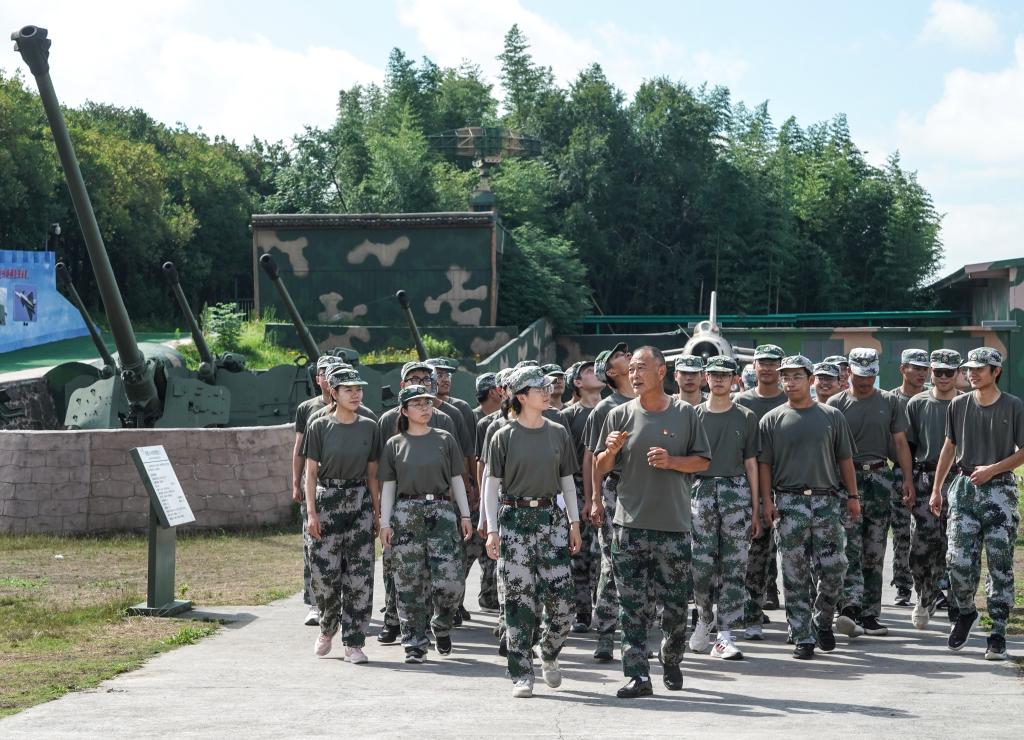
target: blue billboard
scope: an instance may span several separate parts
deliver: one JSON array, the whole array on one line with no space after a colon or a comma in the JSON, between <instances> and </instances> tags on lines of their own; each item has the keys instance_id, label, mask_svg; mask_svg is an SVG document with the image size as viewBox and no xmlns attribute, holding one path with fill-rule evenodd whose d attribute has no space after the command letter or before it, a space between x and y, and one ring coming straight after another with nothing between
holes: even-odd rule
<instances>
[{"instance_id":1,"label":"blue billboard","mask_svg":"<svg viewBox=\"0 0 1024 740\"><path fill-rule=\"evenodd\" d=\"M86 326L76 308L56 289L55 253L45 251L0 250L0 354L55 341L88 335Z\"/></svg>"}]
</instances>

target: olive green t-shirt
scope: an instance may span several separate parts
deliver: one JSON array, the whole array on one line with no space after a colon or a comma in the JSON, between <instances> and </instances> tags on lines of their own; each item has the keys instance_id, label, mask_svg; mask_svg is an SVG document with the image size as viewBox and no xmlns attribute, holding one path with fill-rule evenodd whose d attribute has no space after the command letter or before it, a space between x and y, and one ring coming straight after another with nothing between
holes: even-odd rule
<instances>
[{"instance_id":1,"label":"olive green t-shirt","mask_svg":"<svg viewBox=\"0 0 1024 740\"><path fill-rule=\"evenodd\" d=\"M316 420L325 416L332 415L336 409L335 404L331 403L322 405L322 406L309 414L306 424L307 428ZM361 405L357 411L358 416L365 418L377 423L378 419L375 413L367 407ZM304 437L300 453L302 456L306 457L307 442Z\"/></svg>"},{"instance_id":2,"label":"olive green t-shirt","mask_svg":"<svg viewBox=\"0 0 1024 740\"><path fill-rule=\"evenodd\" d=\"M908 402L912 397L905 394L902 390L902 385L891 390L890 393L896 397L904 411L906 411ZM894 442L890 439L887 452L887 456L889 460L898 465L897 453ZM909 432L909 416L908 419L908 444L910 443ZM911 452L913 458L913 448L911 445Z\"/></svg>"},{"instance_id":3,"label":"olive green t-shirt","mask_svg":"<svg viewBox=\"0 0 1024 740\"><path fill-rule=\"evenodd\" d=\"M378 466L378 478L381 482L396 481L398 495L449 494L452 480L463 473L464 465L462 453L453 435L445 431L435 428L423 435L396 434L385 442Z\"/></svg>"},{"instance_id":4,"label":"olive green t-shirt","mask_svg":"<svg viewBox=\"0 0 1024 740\"><path fill-rule=\"evenodd\" d=\"M400 417L400 407L393 407L380 416L378 423L381 430L381 439L385 442L398 433L397 425ZM455 426L451 418L446 414L435 408L428 423L431 428L439 429L447 432L454 437L458 445L458 438Z\"/></svg>"},{"instance_id":5,"label":"olive green t-shirt","mask_svg":"<svg viewBox=\"0 0 1024 740\"><path fill-rule=\"evenodd\" d=\"M608 434L613 431L626 431L630 434L616 458L622 469L617 489L617 503L614 522L622 526L672 532L689 532L691 524L690 499L691 475L672 470L653 468L647 462L647 452L654 447L664 448L670 456L698 456L711 459L711 449L695 408L673 397L665 411L654 413L644 410L639 399L633 399L610 410L601 428L600 443L593 451L596 456L605 449Z\"/></svg>"},{"instance_id":6,"label":"olive green t-shirt","mask_svg":"<svg viewBox=\"0 0 1024 740\"><path fill-rule=\"evenodd\" d=\"M502 480L503 496L510 498L533 497L555 497L559 491L559 478L575 474L578 469L571 440L563 427L544 418L543 425L535 429L528 428L514 421L503 426L491 438L488 455L488 462L492 476Z\"/></svg>"},{"instance_id":7,"label":"olive green t-shirt","mask_svg":"<svg viewBox=\"0 0 1024 740\"><path fill-rule=\"evenodd\" d=\"M853 458L855 463L872 463L883 462L888 459L889 449L893 434L906 431L909 425L905 409L896 396L889 392L876 389L868 398L859 401L850 390L845 390L828 399L828 405L841 411L845 417L853 436L855 450Z\"/></svg>"},{"instance_id":8,"label":"olive green t-shirt","mask_svg":"<svg viewBox=\"0 0 1024 740\"><path fill-rule=\"evenodd\" d=\"M463 447L463 451L468 455L470 450L474 449L474 440L477 417L474 413L474 409L465 401L450 394L445 401L458 410L470 436L470 444Z\"/></svg>"},{"instance_id":9,"label":"olive green t-shirt","mask_svg":"<svg viewBox=\"0 0 1024 740\"><path fill-rule=\"evenodd\" d=\"M924 391L909 399L906 408L909 423L907 438L913 452L913 458L916 463L937 464L946 437L945 430L947 413L951 400L941 400L936 398L931 391Z\"/></svg>"},{"instance_id":10,"label":"olive green t-shirt","mask_svg":"<svg viewBox=\"0 0 1024 740\"><path fill-rule=\"evenodd\" d=\"M734 403L727 411L714 413L708 409L708 402L704 402L695 408L709 442L713 460L707 470L696 475L703 478L740 476L745 474L744 461L751 458L756 458L758 450L758 424L755 414L749 409Z\"/></svg>"},{"instance_id":11,"label":"olive green t-shirt","mask_svg":"<svg viewBox=\"0 0 1024 740\"><path fill-rule=\"evenodd\" d=\"M734 403L745 407L754 412L756 418L758 422L769 412L775 408L787 403L788 399L784 392L780 392L777 396L771 397L763 397L759 395L756 388L753 388L736 394L733 398Z\"/></svg>"},{"instance_id":12,"label":"olive green t-shirt","mask_svg":"<svg viewBox=\"0 0 1024 740\"><path fill-rule=\"evenodd\" d=\"M449 417L452 423L454 430L454 434L459 445L464 454L468 454L474 447L474 433L468 428L460 410L456 407L448 402L442 401L440 405L437 409Z\"/></svg>"},{"instance_id":13,"label":"olive green t-shirt","mask_svg":"<svg viewBox=\"0 0 1024 740\"><path fill-rule=\"evenodd\" d=\"M500 409L483 416L477 423L475 439L475 451L477 459L482 460L485 456L484 444L487 437L487 431L489 426L496 418L500 418Z\"/></svg>"},{"instance_id":14,"label":"olive green t-shirt","mask_svg":"<svg viewBox=\"0 0 1024 740\"><path fill-rule=\"evenodd\" d=\"M511 422L498 412L487 427L485 432L481 455L480 459L484 464L488 464L488 458L490 451L490 445L494 435L502 428Z\"/></svg>"},{"instance_id":15,"label":"olive green t-shirt","mask_svg":"<svg viewBox=\"0 0 1024 740\"><path fill-rule=\"evenodd\" d=\"M296 409L294 428L295 432L301 434L305 433L310 417L313 413L326 407L327 403L323 399L322 394L300 403Z\"/></svg>"},{"instance_id":16,"label":"olive green t-shirt","mask_svg":"<svg viewBox=\"0 0 1024 740\"><path fill-rule=\"evenodd\" d=\"M599 442L603 450L605 438L601 433L604 422L609 412L618 406L632 400L614 390L610 395L603 398L594 407L585 424L584 431L584 446L596 454Z\"/></svg>"},{"instance_id":17,"label":"olive green t-shirt","mask_svg":"<svg viewBox=\"0 0 1024 740\"><path fill-rule=\"evenodd\" d=\"M571 437L573 442L577 463L582 466L584 450L584 432L588 419L594 408L585 406L579 403L575 403L563 410L562 413L568 423Z\"/></svg>"},{"instance_id":18,"label":"olive green t-shirt","mask_svg":"<svg viewBox=\"0 0 1024 740\"><path fill-rule=\"evenodd\" d=\"M778 407L764 416L759 425L759 461L772 467L772 488L804 489L808 488L839 489L838 461L852 457L854 448L850 428L842 411L828 405L816 403L807 409L795 409L788 405Z\"/></svg>"},{"instance_id":19,"label":"olive green t-shirt","mask_svg":"<svg viewBox=\"0 0 1024 740\"><path fill-rule=\"evenodd\" d=\"M318 477L322 479L365 479L367 474L367 462L378 460L380 449L380 430L374 421L358 416L353 423L343 424L332 415L325 415L310 422L304 438L305 456L319 463Z\"/></svg>"},{"instance_id":20,"label":"olive green t-shirt","mask_svg":"<svg viewBox=\"0 0 1024 740\"><path fill-rule=\"evenodd\" d=\"M996 402L986 407L978 404L973 391L959 396L950 402L947 414L945 436L956 444L956 464L971 470L977 466L994 464L1010 456L1019 448L1024 447L1024 403L1020 398L1003 392Z\"/></svg>"}]
</instances>

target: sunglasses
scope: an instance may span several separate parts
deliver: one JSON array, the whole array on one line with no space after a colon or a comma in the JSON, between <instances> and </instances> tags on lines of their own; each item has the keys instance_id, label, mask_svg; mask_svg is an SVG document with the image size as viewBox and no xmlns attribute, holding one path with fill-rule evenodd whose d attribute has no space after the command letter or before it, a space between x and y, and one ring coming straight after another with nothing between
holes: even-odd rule
<instances>
[{"instance_id":1,"label":"sunglasses","mask_svg":"<svg viewBox=\"0 0 1024 740\"><path fill-rule=\"evenodd\" d=\"M932 372L935 377L944 378L951 378L955 376L958 371L950 369L932 369Z\"/></svg>"}]
</instances>

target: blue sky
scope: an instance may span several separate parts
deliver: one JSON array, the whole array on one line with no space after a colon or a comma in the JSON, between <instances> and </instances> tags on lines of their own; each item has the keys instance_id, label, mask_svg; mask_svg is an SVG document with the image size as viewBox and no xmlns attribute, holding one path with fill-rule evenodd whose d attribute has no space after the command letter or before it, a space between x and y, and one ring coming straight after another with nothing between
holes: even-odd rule
<instances>
[{"instance_id":1,"label":"blue sky","mask_svg":"<svg viewBox=\"0 0 1024 740\"><path fill-rule=\"evenodd\" d=\"M777 123L794 114L803 125L846 112L854 138L876 164L898 149L905 167L916 170L944 215L945 273L967 262L1024 255L1020 236L1024 221L1024 5L1012 2L963 2L959 0L841 3L787 2L542 2L511 0L489 5L467 0L400 0L396 2L264 2L169 0L158 3L51 0L0 0L0 30L5 32L29 22L49 26L53 40L53 78L59 94L70 105L89 98L122 105L138 105L167 123L178 121L238 139L287 138L305 123L325 125L332 121L335 90L359 82L379 81L391 47L450 66L465 58L480 64L495 83L502 35L517 22L531 40L536 61L552 66L559 80L569 82L582 67L596 60L628 96L644 78L663 74L693 84L726 84L735 98L753 104L766 100ZM19 66L19 58L10 51L0 64L8 73Z\"/></svg>"}]
</instances>

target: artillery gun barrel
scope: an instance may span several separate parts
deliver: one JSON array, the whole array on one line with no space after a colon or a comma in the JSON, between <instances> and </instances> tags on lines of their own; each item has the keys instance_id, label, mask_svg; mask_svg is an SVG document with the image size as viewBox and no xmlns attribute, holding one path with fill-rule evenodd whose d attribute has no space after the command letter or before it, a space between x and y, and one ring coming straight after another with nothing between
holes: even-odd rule
<instances>
[{"instance_id":1,"label":"artillery gun barrel","mask_svg":"<svg viewBox=\"0 0 1024 740\"><path fill-rule=\"evenodd\" d=\"M201 361L212 366L214 359L207 344L180 284L178 273L173 262L167 261L162 266L164 276L170 286L179 305L184 315Z\"/></svg>"},{"instance_id":2,"label":"artillery gun barrel","mask_svg":"<svg viewBox=\"0 0 1024 740\"><path fill-rule=\"evenodd\" d=\"M16 47L36 80L43 105L56 146L111 330L118 353L122 378L128 398L134 411L138 413L143 423L150 423L161 415L160 402L152 371L139 347L110 262L59 103L50 78L48 60L50 43L47 30L33 26L26 26L10 35Z\"/></svg>"},{"instance_id":3,"label":"artillery gun barrel","mask_svg":"<svg viewBox=\"0 0 1024 740\"><path fill-rule=\"evenodd\" d=\"M271 255L263 254L259 261L262 268L274 284L297 331L300 339L311 362L316 362L320 355L319 350L304 322L301 318L295 305L286 287L281 279L277 265Z\"/></svg>"},{"instance_id":4,"label":"artillery gun barrel","mask_svg":"<svg viewBox=\"0 0 1024 740\"><path fill-rule=\"evenodd\" d=\"M58 262L56 266L57 277L63 286L70 301L79 311L98 353L104 364L112 370L118 366L102 339L98 328L87 311L74 285L69 271L63 262Z\"/></svg>"},{"instance_id":5,"label":"artillery gun barrel","mask_svg":"<svg viewBox=\"0 0 1024 740\"><path fill-rule=\"evenodd\" d=\"M411 310L410 303L407 294L403 289L396 292L396 296L403 312L414 340L418 358L421 362L427 360L427 353Z\"/></svg>"}]
</instances>

